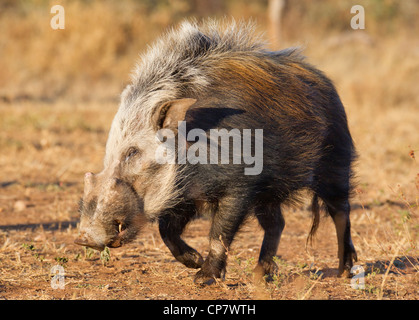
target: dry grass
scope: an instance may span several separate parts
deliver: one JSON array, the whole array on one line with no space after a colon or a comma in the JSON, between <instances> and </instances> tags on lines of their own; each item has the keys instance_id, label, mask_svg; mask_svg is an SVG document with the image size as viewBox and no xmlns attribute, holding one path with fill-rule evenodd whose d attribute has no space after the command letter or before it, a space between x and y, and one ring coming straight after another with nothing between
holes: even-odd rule
<instances>
[{"instance_id":1,"label":"dry grass","mask_svg":"<svg viewBox=\"0 0 419 320\"><path fill-rule=\"evenodd\" d=\"M139 51L167 26L192 13L187 1L173 0L155 7L143 2L62 2L66 10L66 31L52 31L49 27L49 11L45 3L30 2L5 9L0 15L0 55L6 58L0 59L0 151L0 298L9 299L419 299L419 293L419 138L418 131L419 99L417 93L419 74L419 41L417 37L417 24L411 22L416 10L406 10L413 2L407 1L396 10L393 1L387 1L382 12L372 10L375 2L364 2L367 9L367 30L357 32L345 29L349 0L335 6L324 0L319 7L328 5L332 13L322 18L322 11L311 9L308 1L301 1L296 8L291 8L285 22L284 46L304 44L309 61L321 68L335 81L347 110L351 130L360 156L356 168L358 187L352 203L353 240L365 273L365 289L352 289L350 279L336 279L337 267L335 232L330 219L323 219L314 246L305 248L305 240L311 223L309 212L303 208L285 209L286 226L278 252L278 271L266 285L253 282L253 272L264 233L253 219L244 227L230 251L226 280L208 289L196 287L192 281L195 270L190 270L175 261L161 240L155 225L149 226L133 244L111 251L108 262L96 252L88 251L72 243L77 233L77 202L83 190L82 178L85 171L100 171L109 126L117 109L117 96L125 83ZM188 227L184 237L205 256L208 252L207 237L209 221L197 220ZM237 17L253 17L261 22L260 29L264 30L264 7L260 5L231 1L223 9ZM50 268L58 263L65 267L66 290L52 290ZM384 23L374 15L387 17ZM309 8L312 15L303 15Z\"/></svg>"}]
</instances>

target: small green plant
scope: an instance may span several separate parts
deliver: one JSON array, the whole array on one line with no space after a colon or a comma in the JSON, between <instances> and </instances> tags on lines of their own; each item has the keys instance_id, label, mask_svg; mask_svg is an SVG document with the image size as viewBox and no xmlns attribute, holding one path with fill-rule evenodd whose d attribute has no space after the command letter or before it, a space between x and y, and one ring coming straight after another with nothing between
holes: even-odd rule
<instances>
[{"instance_id":1,"label":"small green plant","mask_svg":"<svg viewBox=\"0 0 419 320\"><path fill-rule=\"evenodd\" d=\"M35 250L35 246L32 244L23 243L22 246L22 248L27 249L29 251L33 251Z\"/></svg>"},{"instance_id":2,"label":"small green plant","mask_svg":"<svg viewBox=\"0 0 419 320\"><path fill-rule=\"evenodd\" d=\"M277 256L275 256L274 255L273 260L278 266L287 266L287 265L286 261L282 259Z\"/></svg>"},{"instance_id":3,"label":"small green plant","mask_svg":"<svg viewBox=\"0 0 419 320\"><path fill-rule=\"evenodd\" d=\"M85 249L85 258L88 259L92 258L93 254L94 256L95 250L89 247L84 247Z\"/></svg>"},{"instance_id":4,"label":"small green plant","mask_svg":"<svg viewBox=\"0 0 419 320\"><path fill-rule=\"evenodd\" d=\"M265 280L268 280L268 276L269 277L272 284L277 288L280 288L283 283L285 279L284 275L281 274L277 272L273 274L270 277L267 275L265 275Z\"/></svg>"},{"instance_id":5,"label":"small green plant","mask_svg":"<svg viewBox=\"0 0 419 320\"><path fill-rule=\"evenodd\" d=\"M246 260L245 261L245 270L244 270L247 275L250 276L253 272L254 265L255 263L255 259L256 258L252 257Z\"/></svg>"},{"instance_id":6,"label":"small green plant","mask_svg":"<svg viewBox=\"0 0 419 320\"><path fill-rule=\"evenodd\" d=\"M32 244L23 243L21 247L31 252L33 257L41 262L43 262L43 261L45 257L42 255L40 255L36 252L35 251L36 249L34 245Z\"/></svg>"},{"instance_id":7,"label":"small green plant","mask_svg":"<svg viewBox=\"0 0 419 320\"><path fill-rule=\"evenodd\" d=\"M104 250L103 251L102 250L100 254L100 258L102 262L102 263L104 266L109 262L110 258L110 252L109 248L105 246Z\"/></svg>"},{"instance_id":8,"label":"small green plant","mask_svg":"<svg viewBox=\"0 0 419 320\"><path fill-rule=\"evenodd\" d=\"M66 257L55 257L55 261L56 261L61 265L63 266L64 265L68 262L68 258Z\"/></svg>"},{"instance_id":9,"label":"small green plant","mask_svg":"<svg viewBox=\"0 0 419 320\"><path fill-rule=\"evenodd\" d=\"M404 223L410 220L411 218L411 212L407 210L399 210L399 212L402 223Z\"/></svg>"},{"instance_id":10,"label":"small green plant","mask_svg":"<svg viewBox=\"0 0 419 320\"><path fill-rule=\"evenodd\" d=\"M253 271L255 263L255 258L253 257L247 259L243 259L239 257L233 255L235 263L237 264L237 268L234 268L234 271L244 276L249 277L253 274Z\"/></svg>"},{"instance_id":11,"label":"small green plant","mask_svg":"<svg viewBox=\"0 0 419 320\"><path fill-rule=\"evenodd\" d=\"M38 260L41 262L43 262L45 258L43 255L39 255L38 253L34 253L34 254L33 256Z\"/></svg>"},{"instance_id":12,"label":"small green plant","mask_svg":"<svg viewBox=\"0 0 419 320\"><path fill-rule=\"evenodd\" d=\"M309 278L312 280L318 280L322 278L324 274L323 273L323 272L318 269L310 271Z\"/></svg>"},{"instance_id":13,"label":"small green plant","mask_svg":"<svg viewBox=\"0 0 419 320\"><path fill-rule=\"evenodd\" d=\"M303 262L298 262L296 266L297 268L302 269L306 268L308 265L307 263Z\"/></svg>"}]
</instances>

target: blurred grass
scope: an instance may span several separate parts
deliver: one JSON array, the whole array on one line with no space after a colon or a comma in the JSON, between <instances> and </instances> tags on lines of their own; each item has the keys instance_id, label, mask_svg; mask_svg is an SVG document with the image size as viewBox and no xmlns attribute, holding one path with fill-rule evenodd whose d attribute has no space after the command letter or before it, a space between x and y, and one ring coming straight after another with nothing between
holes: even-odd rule
<instances>
[{"instance_id":1,"label":"blurred grass","mask_svg":"<svg viewBox=\"0 0 419 320\"><path fill-rule=\"evenodd\" d=\"M179 0L137 1L133 0L113 1L65 0L57 1L35 0L22 1L0 0L0 97L5 101L16 99L38 99L49 101L62 97L73 99L92 100L116 98L123 87L129 80L129 75L140 52L168 27L175 25L184 18L227 17L253 19L258 23L260 31L267 31L267 1L234 0L226 1ZM361 59L367 59L377 76L382 80L387 78L390 86L396 87L389 92L381 86L374 91L379 97L391 95L391 99L384 98L386 103L397 103L399 99L416 97L406 85L400 86L395 85L401 81L411 83L419 68L418 64L411 65L410 60L418 60L419 2L414 0L398 1L394 0L340 1L323 0L317 1L288 1L283 20L283 48L292 44L303 44L312 50L314 61L345 58L345 63L337 76L354 77L359 73L354 63L359 64ZM366 31L353 31L350 27L350 8L356 4L364 5L366 15ZM50 7L59 3L65 8L65 30L52 30L50 26ZM365 83L352 80L355 97L365 89ZM373 46L368 52L358 46L364 42ZM316 49L323 49L329 52L326 57L321 50L316 57ZM330 48L330 41L336 45ZM366 71L363 65L362 74Z\"/></svg>"}]
</instances>

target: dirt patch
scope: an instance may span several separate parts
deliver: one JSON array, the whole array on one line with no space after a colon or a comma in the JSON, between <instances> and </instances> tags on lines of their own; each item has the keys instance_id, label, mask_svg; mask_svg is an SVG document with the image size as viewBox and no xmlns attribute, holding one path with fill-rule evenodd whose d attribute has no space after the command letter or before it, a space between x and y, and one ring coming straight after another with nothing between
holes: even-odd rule
<instances>
[{"instance_id":1,"label":"dirt patch","mask_svg":"<svg viewBox=\"0 0 419 320\"><path fill-rule=\"evenodd\" d=\"M253 281L253 269L256 264L263 233L255 220L248 221L237 237L228 255L228 265L225 279L208 288L197 286L192 282L196 270L186 268L175 260L160 238L156 225L149 225L135 242L121 248L111 250L107 257L100 256L100 252L76 246L73 242L77 234L77 219L52 221L46 216L39 215L27 224L29 213L39 205L44 207L47 199L36 201L31 199L32 206L20 211L2 210L2 216L10 216L0 227L0 297L4 299L213 299L374 299L380 297L388 299L418 299L418 269L419 265L418 256L399 255L393 259L385 259L385 254L372 260L362 243L362 238L369 232L355 222L353 228L358 236L354 237L355 245L360 251L358 264L365 269L364 288L353 289L351 279L337 278L337 266L335 233L330 219L325 220L316 238L317 242L313 248L305 248L306 235L310 225L309 211L300 210L286 214L287 223L277 255L278 272L266 283L261 285ZM205 257L208 253L207 237L210 221L198 218L190 224L184 235L189 244L199 250ZM62 267L65 289L54 288L58 281L59 272L52 270L57 265ZM363 215L362 210L355 210L353 216Z\"/></svg>"}]
</instances>

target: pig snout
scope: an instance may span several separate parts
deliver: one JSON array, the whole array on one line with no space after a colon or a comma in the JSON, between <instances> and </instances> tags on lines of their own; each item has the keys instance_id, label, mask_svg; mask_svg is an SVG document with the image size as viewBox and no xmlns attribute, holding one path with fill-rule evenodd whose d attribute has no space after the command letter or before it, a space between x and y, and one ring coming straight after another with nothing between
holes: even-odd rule
<instances>
[{"instance_id":1,"label":"pig snout","mask_svg":"<svg viewBox=\"0 0 419 320\"><path fill-rule=\"evenodd\" d=\"M101 244L98 244L91 239L85 232L84 232L80 234L74 241L75 244L88 247L101 251L105 248L105 245Z\"/></svg>"}]
</instances>

